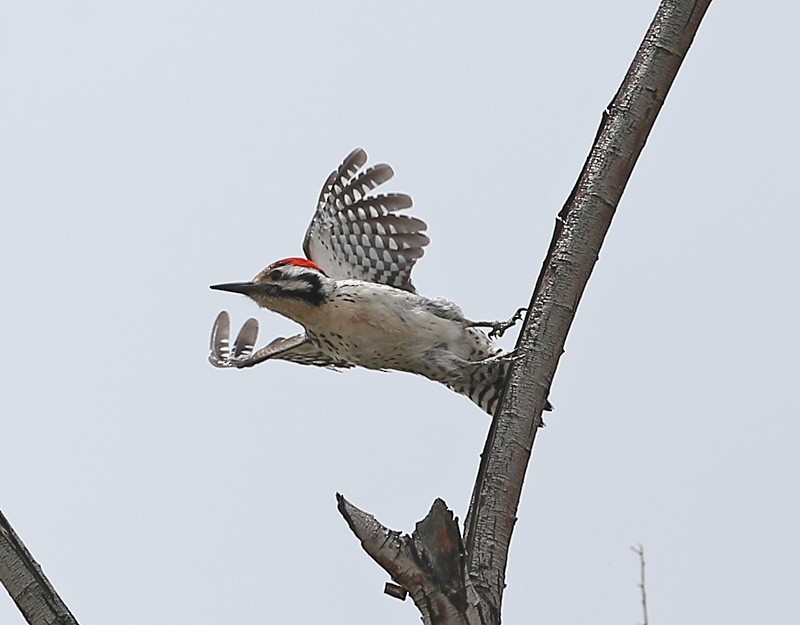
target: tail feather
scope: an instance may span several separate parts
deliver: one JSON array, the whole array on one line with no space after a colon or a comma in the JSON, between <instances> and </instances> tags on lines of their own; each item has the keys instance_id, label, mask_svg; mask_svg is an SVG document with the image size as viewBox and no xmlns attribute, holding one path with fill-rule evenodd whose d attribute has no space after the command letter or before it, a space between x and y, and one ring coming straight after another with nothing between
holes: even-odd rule
<instances>
[{"instance_id":1,"label":"tail feather","mask_svg":"<svg viewBox=\"0 0 800 625\"><path fill-rule=\"evenodd\" d=\"M511 365L515 357L514 353L505 353L469 364L464 367L464 377L459 382L447 384L453 391L466 396L488 414L494 416L506 384ZM552 406L548 400L545 406L546 411L552 410Z\"/></svg>"}]
</instances>

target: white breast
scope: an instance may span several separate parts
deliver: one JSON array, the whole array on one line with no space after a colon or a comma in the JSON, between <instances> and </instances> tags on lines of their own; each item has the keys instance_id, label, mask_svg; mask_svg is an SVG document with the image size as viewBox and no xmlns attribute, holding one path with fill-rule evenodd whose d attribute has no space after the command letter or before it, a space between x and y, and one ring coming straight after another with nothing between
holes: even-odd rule
<instances>
[{"instance_id":1,"label":"white breast","mask_svg":"<svg viewBox=\"0 0 800 625\"><path fill-rule=\"evenodd\" d=\"M443 349L450 352L449 346L458 343L462 338L464 331L462 320L442 317L428 299L408 292L381 285L356 281L342 281L328 300L303 321L308 333L318 341L322 349L331 355L368 368L395 368L415 371L418 362L426 357L432 349Z\"/></svg>"}]
</instances>

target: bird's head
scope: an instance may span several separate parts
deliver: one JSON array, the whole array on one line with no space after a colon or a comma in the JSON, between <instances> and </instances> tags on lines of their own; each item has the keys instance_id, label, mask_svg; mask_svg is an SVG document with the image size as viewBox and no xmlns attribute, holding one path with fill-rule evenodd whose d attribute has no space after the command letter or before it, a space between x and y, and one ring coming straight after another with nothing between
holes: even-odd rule
<instances>
[{"instance_id":1,"label":"bird's head","mask_svg":"<svg viewBox=\"0 0 800 625\"><path fill-rule=\"evenodd\" d=\"M325 283L328 279L322 269L315 262L302 258L288 258L274 262L261 271L251 282L243 282L212 285L211 289L244 294L251 298L260 306L285 314L285 305L304 304L314 306L321 304L325 297Z\"/></svg>"}]
</instances>

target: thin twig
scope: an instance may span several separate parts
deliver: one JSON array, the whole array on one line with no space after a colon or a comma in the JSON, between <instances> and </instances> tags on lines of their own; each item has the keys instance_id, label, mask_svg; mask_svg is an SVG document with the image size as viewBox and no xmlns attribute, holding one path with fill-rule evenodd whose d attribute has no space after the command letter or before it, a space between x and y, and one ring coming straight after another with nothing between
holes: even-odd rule
<instances>
[{"instance_id":1,"label":"thin twig","mask_svg":"<svg viewBox=\"0 0 800 625\"><path fill-rule=\"evenodd\" d=\"M640 581L639 585L641 594L642 609L643 615L643 621L642 625L648 625L647 597L646 596L645 571L645 567L644 550L642 544L639 544L638 547L631 546L630 549L639 556L640 564Z\"/></svg>"}]
</instances>

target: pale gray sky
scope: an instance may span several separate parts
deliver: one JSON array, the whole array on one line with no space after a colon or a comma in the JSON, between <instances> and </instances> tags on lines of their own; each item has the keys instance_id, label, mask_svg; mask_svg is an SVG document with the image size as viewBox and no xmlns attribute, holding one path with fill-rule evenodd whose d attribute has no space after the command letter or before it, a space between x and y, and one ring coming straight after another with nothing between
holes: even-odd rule
<instances>
[{"instance_id":1,"label":"pale gray sky","mask_svg":"<svg viewBox=\"0 0 800 625\"><path fill-rule=\"evenodd\" d=\"M398 172L386 190L409 192L433 242L414 275L421 293L453 297L474 318L503 318L527 302L559 210L584 160L604 106L611 100L658 2L464 3L373 3L141 2L7 2L0 13L2 266L4 350L0 381L3 410L0 505L82 624L418 623L416 609L381 594L386 576L362 551L334 508L337 490L393 528L409 531L439 496L463 519L489 420L467 400L419 377L361 371L340 374L274 362L243 372L214 370L206 361L208 332L219 309L231 310L234 326L255 313L265 338L294 331L293 324L207 285L250 278L271 260L297 254L323 178L356 145ZM627 547L642 541L647 551L651 620L660 623L788 623L800 609L798 362L798 107L796 3L782 2L765 8L730 0L713 3L633 175L576 318L550 397L557 407L537 441L511 550L504 622L634 624L640 619L637 561ZM0 595L0 624L23 623L9 597Z\"/></svg>"}]
</instances>

